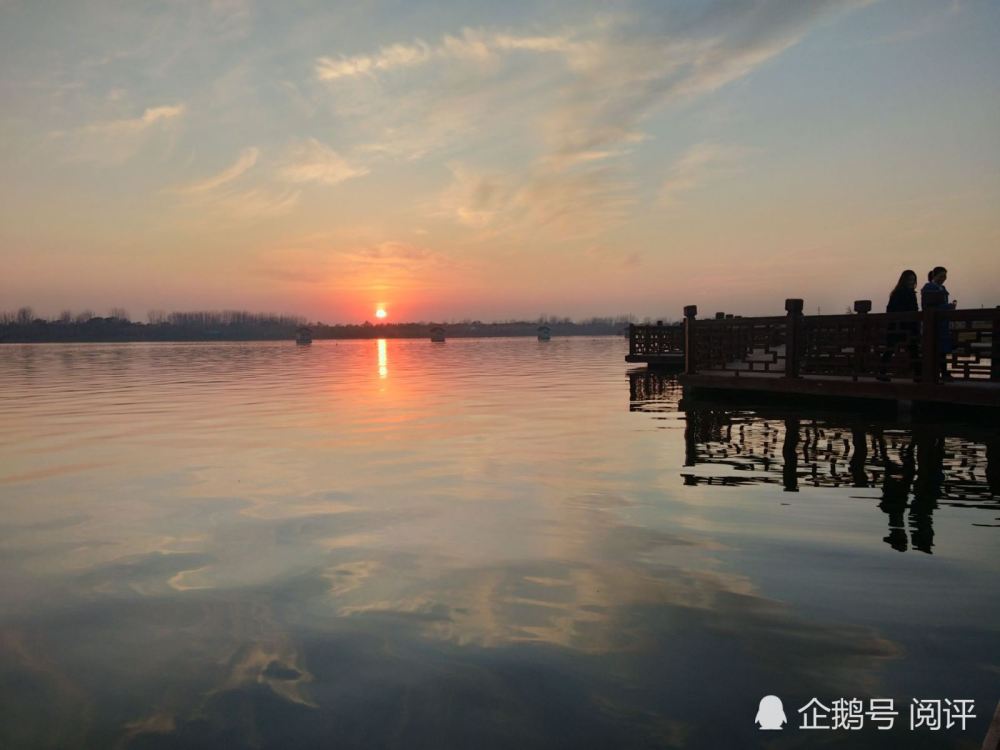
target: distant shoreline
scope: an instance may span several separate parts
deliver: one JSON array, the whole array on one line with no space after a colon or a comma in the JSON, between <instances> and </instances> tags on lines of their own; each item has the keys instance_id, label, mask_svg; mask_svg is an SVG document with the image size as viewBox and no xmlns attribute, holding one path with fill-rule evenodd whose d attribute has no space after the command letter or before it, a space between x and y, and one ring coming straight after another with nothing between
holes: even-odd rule
<instances>
[{"instance_id":1,"label":"distant shoreline","mask_svg":"<svg viewBox=\"0 0 1000 750\"><path fill-rule=\"evenodd\" d=\"M73 344L190 343L238 343L283 342L294 343L294 337L264 338L160 338L152 339L146 338L124 339L44 339L40 340L12 339L0 339L0 347L5 345L42 344ZM331 341L415 340L425 340L430 338L429 334L420 336L374 334L370 336L349 336L313 337L313 342ZM527 334L499 333L449 334L445 338L458 339L521 338L536 338L536 333ZM562 334L553 333L552 338L583 337L605 337L623 338L624 332L608 333L596 333L574 332Z\"/></svg>"},{"instance_id":2,"label":"distant shoreline","mask_svg":"<svg viewBox=\"0 0 1000 750\"><path fill-rule=\"evenodd\" d=\"M94 319L85 323L64 324L38 320L31 323L0 326L0 344L71 343L110 343L294 341L297 327L288 325L260 326L233 325L209 328L166 324L147 324L109 319ZM627 323L605 321L581 323L565 322L462 323L452 324L418 323L396 324L367 324L343 326L309 325L314 340L429 339L432 327L441 327L446 338L536 337L540 326L544 325L554 337L581 336L622 336L627 330Z\"/></svg>"}]
</instances>

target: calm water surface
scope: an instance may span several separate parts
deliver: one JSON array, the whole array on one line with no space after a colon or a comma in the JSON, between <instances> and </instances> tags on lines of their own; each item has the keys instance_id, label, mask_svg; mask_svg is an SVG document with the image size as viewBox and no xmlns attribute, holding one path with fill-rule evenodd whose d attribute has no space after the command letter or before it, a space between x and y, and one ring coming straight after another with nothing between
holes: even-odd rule
<instances>
[{"instance_id":1,"label":"calm water surface","mask_svg":"<svg viewBox=\"0 0 1000 750\"><path fill-rule=\"evenodd\" d=\"M540 343L529 339L360 342L4 346L0 353L0 748L282 748L979 747L1000 692L1000 522L998 433L981 427L881 424L868 419L684 403L670 379L625 371L623 339L583 338ZM828 705L837 698L893 697L902 715L891 732L802 731L797 709L814 697ZM965 732L908 731L908 705L913 698L975 698L977 715ZM759 700L768 693L782 697L790 725L782 732L757 732L753 724Z\"/></svg>"}]
</instances>

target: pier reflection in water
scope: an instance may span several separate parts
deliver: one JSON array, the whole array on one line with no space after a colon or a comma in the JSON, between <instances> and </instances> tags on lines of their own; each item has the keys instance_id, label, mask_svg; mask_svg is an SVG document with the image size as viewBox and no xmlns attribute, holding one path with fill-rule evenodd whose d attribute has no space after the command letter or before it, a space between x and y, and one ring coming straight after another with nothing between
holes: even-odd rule
<instances>
[{"instance_id":1,"label":"pier reflection in water","mask_svg":"<svg viewBox=\"0 0 1000 750\"><path fill-rule=\"evenodd\" d=\"M794 405L755 407L681 398L682 390L672 376L651 371L630 372L630 410L657 413L677 407L684 413L685 458L681 477L685 485L743 486L777 484L787 493L806 488L864 488L876 491L870 495L889 519L884 541L898 551L934 552L933 514L941 505L1000 511L1000 431L983 426L977 427L955 422L920 422L905 424L866 414L812 411ZM1000 525L996 515L974 520L975 525Z\"/></svg>"}]
</instances>

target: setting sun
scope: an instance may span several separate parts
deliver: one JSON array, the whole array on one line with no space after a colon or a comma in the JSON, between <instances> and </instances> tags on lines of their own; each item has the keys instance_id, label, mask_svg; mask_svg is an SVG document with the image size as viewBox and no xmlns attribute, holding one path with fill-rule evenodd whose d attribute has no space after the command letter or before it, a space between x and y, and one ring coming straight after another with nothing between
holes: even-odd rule
<instances>
[{"instance_id":1,"label":"setting sun","mask_svg":"<svg viewBox=\"0 0 1000 750\"><path fill-rule=\"evenodd\" d=\"M375 312L375 316L379 319L383 319L387 317L387 313L385 309L380 307Z\"/></svg>"}]
</instances>

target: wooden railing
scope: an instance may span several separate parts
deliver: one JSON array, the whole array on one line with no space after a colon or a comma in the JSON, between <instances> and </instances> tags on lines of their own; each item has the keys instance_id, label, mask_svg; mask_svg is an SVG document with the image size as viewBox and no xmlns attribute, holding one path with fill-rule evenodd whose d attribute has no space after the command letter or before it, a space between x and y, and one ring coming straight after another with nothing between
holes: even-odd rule
<instances>
[{"instance_id":1,"label":"wooden railing","mask_svg":"<svg viewBox=\"0 0 1000 750\"><path fill-rule=\"evenodd\" d=\"M696 306L685 307L684 332L685 370L686 374L749 375L791 378L816 377L918 381L933 384L944 378L973 382L1000 382L1000 308L973 310L931 309L920 312L871 314L871 301L855 301L855 314L804 316L802 299L788 299L785 316L746 318L732 317L698 320Z\"/></svg>"},{"instance_id":2,"label":"wooden railing","mask_svg":"<svg viewBox=\"0 0 1000 750\"><path fill-rule=\"evenodd\" d=\"M1000 307L989 310L952 310L941 313L941 317L946 321L950 331L952 350L946 357L949 372L954 377L967 380L991 381L996 382L1000 381Z\"/></svg>"},{"instance_id":3,"label":"wooden railing","mask_svg":"<svg viewBox=\"0 0 1000 750\"><path fill-rule=\"evenodd\" d=\"M730 371L735 375L742 373L784 374L785 368L787 321L785 317L735 318L696 321L696 332L691 349L698 370Z\"/></svg>"},{"instance_id":4,"label":"wooden railing","mask_svg":"<svg viewBox=\"0 0 1000 750\"><path fill-rule=\"evenodd\" d=\"M666 354L679 353L683 351L683 326L679 324L664 325L659 323L655 325L645 325L632 324L629 328L629 355L634 356L657 356Z\"/></svg>"}]
</instances>

